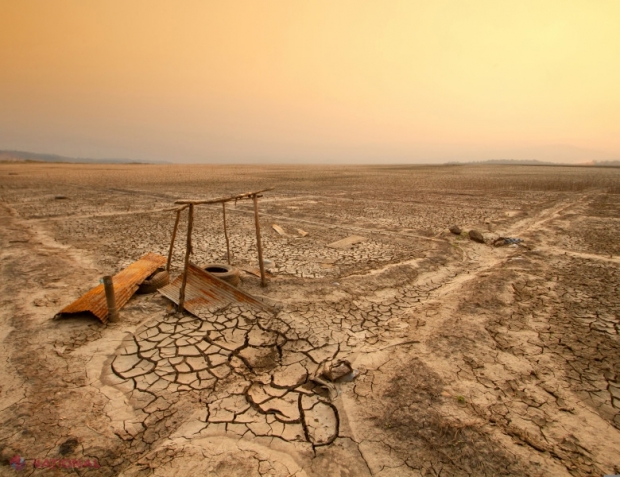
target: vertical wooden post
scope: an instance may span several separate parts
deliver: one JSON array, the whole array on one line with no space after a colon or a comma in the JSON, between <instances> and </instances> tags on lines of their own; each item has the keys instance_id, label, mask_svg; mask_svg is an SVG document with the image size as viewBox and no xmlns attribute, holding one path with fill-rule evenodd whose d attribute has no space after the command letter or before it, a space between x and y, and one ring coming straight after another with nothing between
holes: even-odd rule
<instances>
[{"instance_id":1,"label":"vertical wooden post","mask_svg":"<svg viewBox=\"0 0 620 477\"><path fill-rule=\"evenodd\" d=\"M191 237L193 225L194 204L190 204L188 214L188 226L186 247L186 251L184 264L184 268L181 287L179 297L179 307L178 311L183 312L184 309L185 293L189 263L189 258L192 251L192 246Z\"/></svg>"},{"instance_id":2,"label":"vertical wooden post","mask_svg":"<svg viewBox=\"0 0 620 477\"><path fill-rule=\"evenodd\" d=\"M176 218L173 230L171 242L170 244L168 258L166 267L166 271L170 271L171 262L173 249L179 222L181 210L177 210L176 213Z\"/></svg>"},{"instance_id":3,"label":"vertical wooden post","mask_svg":"<svg viewBox=\"0 0 620 477\"><path fill-rule=\"evenodd\" d=\"M261 240L260 227L258 209L257 195L255 193L253 196L255 221L256 231L257 244L259 263L260 270L261 276L261 286L266 288L266 283L264 265L263 261Z\"/></svg>"},{"instance_id":4,"label":"vertical wooden post","mask_svg":"<svg viewBox=\"0 0 620 477\"><path fill-rule=\"evenodd\" d=\"M120 319L118 311L116 304L113 284L113 280L112 276L104 276L103 281L107 304L108 312L108 318L110 322L118 322Z\"/></svg>"},{"instance_id":5,"label":"vertical wooden post","mask_svg":"<svg viewBox=\"0 0 620 477\"><path fill-rule=\"evenodd\" d=\"M222 202L223 210L223 217L224 233L226 241L227 249L227 259L229 265L231 262L230 246L229 242L229 238L227 233L226 218L226 202Z\"/></svg>"}]
</instances>

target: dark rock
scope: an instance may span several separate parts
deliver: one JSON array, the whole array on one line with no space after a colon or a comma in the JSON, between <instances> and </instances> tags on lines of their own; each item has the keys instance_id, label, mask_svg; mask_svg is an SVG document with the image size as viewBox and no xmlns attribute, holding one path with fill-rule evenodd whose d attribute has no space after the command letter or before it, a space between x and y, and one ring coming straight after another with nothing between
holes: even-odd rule
<instances>
[{"instance_id":1,"label":"dark rock","mask_svg":"<svg viewBox=\"0 0 620 477\"><path fill-rule=\"evenodd\" d=\"M455 225L449 228L450 232L456 235L460 235L461 233L461 229L457 226Z\"/></svg>"},{"instance_id":2,"label":"dark rock","mask_svg":"<svg viewBox=\"0 0 620 477\"><path fill-rule=\"evenodd\" d=\"M469 236L471 240L481 243L485 243L483 235L478 231L476 230L470 230L469 232Z\"/></svg>"},{"instance_id":3,"label":"dark rock","mask_svg":"<svg viewBox=\"0 0 620 477\"><path fill-rule=\"evenodd\" d=\"M63 442L59 447L59 453L64 456L73 453L73 452L78 445L78 441L76 438L72 437Z\"/></svg>"}]
</instances>

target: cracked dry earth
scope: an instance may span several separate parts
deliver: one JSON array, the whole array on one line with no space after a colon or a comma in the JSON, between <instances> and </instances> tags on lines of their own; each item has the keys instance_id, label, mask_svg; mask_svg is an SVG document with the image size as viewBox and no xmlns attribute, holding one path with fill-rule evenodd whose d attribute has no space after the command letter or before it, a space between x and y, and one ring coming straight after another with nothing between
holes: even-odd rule
<instances>
[{"instance_id":1,"label":"cracked dry earth","mask_svg":"<svg viewBox=\"0 0 620 477\"><path fill-rule=\"evenodd\" d=\"M617 170L529 167L292 168L287 167L128 166L0 164L1 311L0 386L0 475L16 475L8 460L18 454L28 463L21 474L156 476L181 475L230 476L599 476L620 472L620 250L614 233L620 220L620 174ZM266 290L252 274L243 274L241 288L273 306L273 314L238 302L197 315L178 315L160 294L135 295L121 311L121 322L104 326L88 315L52 320L56 312L96 284L102 275L114 274L149 250L166 255L174 216L162 210L181 197L210 197L276 185L260 202L265 255L275 261ZM197 208L193 262L198 264L219 260L225 250L218 208ZM256 267L251 207L242 202L228 211L234 264L240 267ZM346 358L358 373L355 379L335 383L335 394L313 380L322 364ZM453 224L484 231L488 243L498 235L524 238L526 247L494 247L448 233ZM32 469L33 458L97 459L98 469ZM345 250L329 248L328 244L352 234L368 239ZM178 238L173 275L179 271L183 247ZM286 231L283 237L270 228L275 222Z\"/></svg>"}]
</instances>

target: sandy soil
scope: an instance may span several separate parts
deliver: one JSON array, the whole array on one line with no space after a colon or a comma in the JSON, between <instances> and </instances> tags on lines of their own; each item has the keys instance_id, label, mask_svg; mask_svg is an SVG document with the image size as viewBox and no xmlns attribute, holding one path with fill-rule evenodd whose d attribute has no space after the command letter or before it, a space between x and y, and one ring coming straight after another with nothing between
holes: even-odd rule
<instances>
[{"instance_id":1,"label":"sandy soil","mask_svg":"<svg viewBox=\"0 0 620 477\"><path fill-rule=\"evenodd\" d=\"M616 236L620 219L620 169L492 166L398 167L299 167L0 164L0 337L0 475L16 475L14 455L25 459L20 475L77 475L332 476L598 476L620 472L620 246ZM238 304L196 316L175 314L170 302L159 294L135 295L121 311L121 322L105 326L89 315L52 319L56 313L98 283L101 276L116 273L149 251L167 255L175 215L167 210L178 198L209 198L272 186L260 203L264 255L275 262L267 288L260 288L258 277L242 272L242 289L275 306L273 315ZM219 205L197 208L193 263L221 262L226 250ZM252 207L247 201L227 207L234 266L257 267ZM324 362L347 359L358 373L354 380L336 383L331 393L312 380ZM34 468L34 460L64 459L62 466L97 462L97 468ZM173 258L173 277L181 270L185 225L183 217ZM489 244L498 236L521 237L526 246L493 247ZM326 245L354 234L367 239L344 250ZM470 241L466 230L482 231L487 244ZM465 232L454 236L447 229L458 224ZM287 235L277 234L271 224L278 224Z\"/></svg>"}]
</instances>

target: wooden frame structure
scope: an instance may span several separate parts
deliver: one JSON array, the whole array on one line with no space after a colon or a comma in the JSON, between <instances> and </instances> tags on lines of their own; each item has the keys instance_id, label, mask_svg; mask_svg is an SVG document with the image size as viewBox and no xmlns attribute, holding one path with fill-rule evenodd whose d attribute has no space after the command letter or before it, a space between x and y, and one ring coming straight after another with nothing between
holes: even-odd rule
<instances>
[{"instance_id":1,"label":"wooden frame structure","mask_svg":"<svg viewBox=\"0 0 620 477\"><path fill-rule=\"evenodd\" d=\"M176 211L176 218L173 230L172 237L167 260L166 270L170 270L173 249L181 213L183 210L188 209L188 226L186 244L186 249L184 261L183 277L179 295L179 311L184 311L185 291L189 264L189 260L192 250L192 235L195 206L205 204L217 204L221 203L223 208L223 220L227 249L227 258L229 265L231 260L230 245L226 223L226 203L228 202L249 199L253 201L258 256L261 278L261 286L265 288L266 284L265 272L262 253L261 236L258 209L258 198L262 197L261 193L273 190L275 188L268 188L257 191L245 193L233 196L204 200L178 200L174 203L181 206Z\"/></svg>"}]
</instances>

